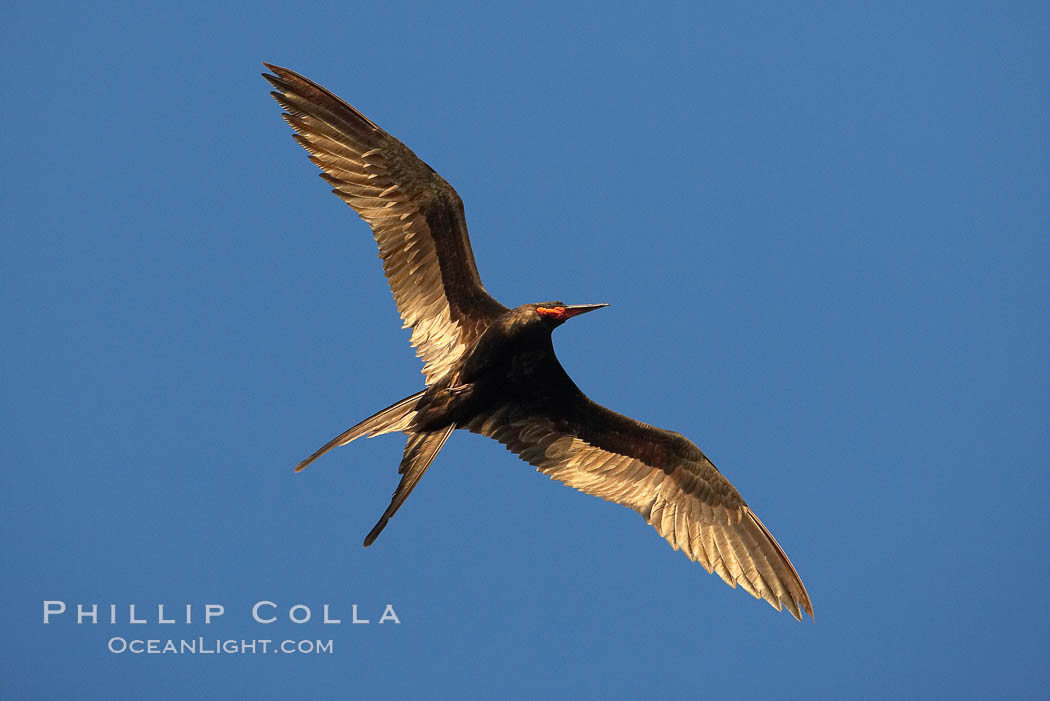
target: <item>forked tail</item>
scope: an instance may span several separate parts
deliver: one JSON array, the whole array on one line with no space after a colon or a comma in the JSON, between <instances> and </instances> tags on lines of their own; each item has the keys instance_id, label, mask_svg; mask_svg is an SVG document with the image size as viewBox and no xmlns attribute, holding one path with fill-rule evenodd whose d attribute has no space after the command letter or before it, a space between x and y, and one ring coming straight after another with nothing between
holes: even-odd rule
<instances>
[{"instance_id":1,"label":"forked tail","mask_svg":"<svg viewBox=\"0 0 1050 701\"><path fill-rule=\"evenodd\" d=\"M391 503L372 530L366 537L363 544L366 548L373 543L389 521L408 497L455 428L456 424L451 424L441 430L427 433L411 433L408 438L399 470L403 476L392 497Z\"/></svg>"},{"instance_id":2,"label":"forked tail","mask_svg":"<svg viewBox=\"0 0 1050 701\"><path fill-rule=\"evenodd\" d=\"M299 472L325 453L335 447L345 445L362 436L369 437L397 431L405 431L410 427L415 416L416 405L424 393L424 390L403 399L368 418L337 436L323 446L295 467L295 472Z\"/></svg>"}]
</instances>

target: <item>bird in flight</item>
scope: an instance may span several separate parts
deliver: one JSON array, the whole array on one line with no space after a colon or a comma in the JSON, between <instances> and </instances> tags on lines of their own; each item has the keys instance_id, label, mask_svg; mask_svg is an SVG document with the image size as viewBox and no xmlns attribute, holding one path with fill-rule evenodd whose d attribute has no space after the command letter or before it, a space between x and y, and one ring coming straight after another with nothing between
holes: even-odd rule
<instances>
[{"instance_id":1,"label":"bird in flight","mask_svg":"<svg viewBox=\"0 0 1050 701\"><path fill-rule=\"evenodd\" d=\"M411 342L424 363L425 387L339 434L296 467L297 472L333 448L360 438L395 432L408 434L399 471L402 477L387 509L363 542L372 544L412 491L454 430L460 428L493 438L549 476L579 490L635 510L676 549L721 578L801 620L803 612L813 615L811 601L801 580L782 548L730 483L698 447L680 434L641 423L589 400L560 365L552 345L552 331L570 319L608 305L602 304L529 303L510 309L493 298L482 285L469 240L462 201L451 185L403 144L325 88L288 69L265 64L272 74L263 73L297 140L337 195L371 226L404 327L411 329Z\"/></svg>"}]
</instances>

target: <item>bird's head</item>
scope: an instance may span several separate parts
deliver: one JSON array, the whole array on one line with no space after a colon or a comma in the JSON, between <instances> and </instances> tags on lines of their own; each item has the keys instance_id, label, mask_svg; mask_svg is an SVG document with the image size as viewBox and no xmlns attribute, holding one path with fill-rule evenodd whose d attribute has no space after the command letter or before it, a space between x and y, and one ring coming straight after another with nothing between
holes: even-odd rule
<instances>
[{"instance_id":1,"label":"bird's head","mask_svg":"<svg viewBox=\"0 0 1050 701\"><path fill-rule=\"evenodd\" d=\"M559 301L552 301L543 303L527 305L532 308L531 313L535 315L533 321L537 320L553 329L573 317L608 306L606 303L594 304L568 305Z\"/></svg>"}]
</instances>

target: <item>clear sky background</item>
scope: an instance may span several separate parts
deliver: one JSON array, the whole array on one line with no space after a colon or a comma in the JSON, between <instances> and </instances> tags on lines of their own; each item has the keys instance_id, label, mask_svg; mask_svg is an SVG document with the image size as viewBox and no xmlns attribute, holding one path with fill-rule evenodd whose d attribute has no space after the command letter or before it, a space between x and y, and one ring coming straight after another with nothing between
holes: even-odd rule
<instances>
[{"instance_id":1,"label":"clear sky background","mask_svg":"<svg viewBox=\"0 0 1050 701\"><path fill-rule=\"evenodd\" d=\"M909 698L1046 698L1048 686L1048 263L1050 259L1050 11L1045 3L761 3L727 11L721 3L469 4L342 2L311 6L260 2L225 6L220 3L15 4L5 8L1 281L5 334L0 349L3 554L0 698L39 698ZM556 332L562 364L597 402L693 438L738 488L792 557L813 598L817 620L801 624L723 583L671 549L634 513L551 482L492 441L458 432L373 549L359 545L395 488L402 443L396 435L353 444L294 476L292 466L337 432L422 386L419 366L400 327L368 229L316 176L258 76L266 59L322 82L414 149L460 191L487 289L508 305L552 298L613 304ZM332 655L132 655L107 652L109 638L333 639ZM257 600L331 608L343 625L252 623L249 608ZM121 624L76 625L71 614L42 625L42 600L121 605ZM156 604L197 606L194 624L158 625ZM204 603L223 603L227 614L207 627L199 621ZM127 624L126 605L152 612L146 625ZM402 623L377 625L388 602ZM351 604L372 624L349 624Z\"/></svg>"}]
</instances>

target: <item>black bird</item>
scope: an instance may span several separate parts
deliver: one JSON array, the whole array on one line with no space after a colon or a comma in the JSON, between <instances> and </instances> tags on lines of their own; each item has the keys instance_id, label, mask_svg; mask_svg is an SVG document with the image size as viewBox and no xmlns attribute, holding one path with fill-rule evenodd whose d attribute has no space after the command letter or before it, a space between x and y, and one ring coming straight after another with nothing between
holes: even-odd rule
<instances>
[{"instance_id":1,"label":"black bird","mask_svg":"<svg viewBox=\"0 0 1050 701\"><path fill-rule=\"evenodd\" d=\"M644 424L594 403L579 390L558 362L552 344L552 331L570 318L608 305L570 305L557 301L528 304L509 309L493 298L482 285L470 245L462 201L452 186L404 145L328 90L288 69L264 63L273 74L262 74L276 89L271 94L286 112L282 115L326 182L372 229L397 307L424 367L427 388L388 407L331 440L295 468L300 471L327 451L362 437L401 431L408 436L399 470L402 478L387 509L363 542L370 546L411 492L456 427L496 439L545 474L579 490L634 509L672 545L713 573L801 620L803 611L813 616L811 600L785 552L729 482L696 445L679 434Z\"/></svg>"}]
</instances>

